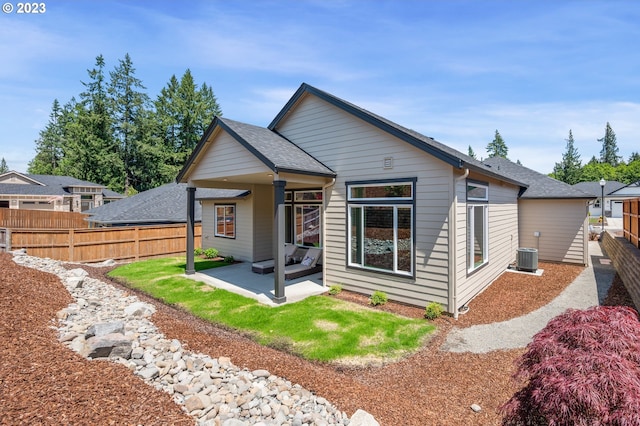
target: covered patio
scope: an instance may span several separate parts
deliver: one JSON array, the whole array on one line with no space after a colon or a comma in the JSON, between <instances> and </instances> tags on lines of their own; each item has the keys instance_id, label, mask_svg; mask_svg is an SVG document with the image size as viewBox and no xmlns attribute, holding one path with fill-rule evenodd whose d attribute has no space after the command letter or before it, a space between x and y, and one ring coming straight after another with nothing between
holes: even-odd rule
<instances>
[{"instance_id":1,"label":"covered patio","mask_svg":"<svg viewBox=\"0 0 640 426\"><path fill-rule=\"evenodd\" d=\"M335 183L336 173L289 141L271 130L227 119L216 117L177 177L177 182L187 183L187 262L185 274L197 275L194 268L194 212L197 188L216 188L246 190L248 195L244 200L232 200L224 204L203 200L203 247L213 247L246 263L246 268L221 268L238 273L219 279L255 294L268 297L269 301L281 304L311 292L309 276L300 280L285 281L285 243L294 243L302 246L322 248L325 229L323 212L326 206L326 194ZM313 216L313 241L299 240L291 233L305 233L302 227L290 220L299 208L301 218ZM275 261L273 273L262 276L251 272L251 263L271 260ZM217 207L228 209L231 215L221 220L217 213ZM211 271L210 279L215 279L219 271Z\"/></svg>"},{"instance_id":2,"label":"covered patio","mask_svg":"<svg viewBox=\"0 0 640 426\"><path fill-rule=\"evenodd\" d=\"M214 287L222 289L254 299L266 305L275 306L285 303L293 303L304 299L310 296L324 293L328 289L322 285L322 272L286 281L284 285L286 290L286 302L276 303L274 299L275 294L274 285L274 274L259 274L252 272L250 263L242 262L222 267L199 271L185 276L191 279L203 282Z\"/></svg>"}]
</instances>

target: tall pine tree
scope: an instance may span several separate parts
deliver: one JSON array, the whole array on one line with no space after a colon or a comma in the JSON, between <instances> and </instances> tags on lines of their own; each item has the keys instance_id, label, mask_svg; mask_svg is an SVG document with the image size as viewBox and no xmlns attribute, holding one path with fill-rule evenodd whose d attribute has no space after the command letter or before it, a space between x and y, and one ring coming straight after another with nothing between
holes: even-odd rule
<instances>
[{"instance_id":1,"label":"tall pine tree","mask_svg":"<svg viewBox=\"0 0 640 426\"><path fill-rule=\"evenodd\" d=\"M123 165L122 180L122 189L125 194L129 194L129 188L139 180L136 171L141 169L135 165L139 160L137 154L143 141L141 140L144 133L143 122L147 113L147 105L149 100L141 80L135 76L135 69L128 52L124 59L120 60L118 65L110 74L111 79L108 90L110 97L110 106L113 123L113 134L118 150L119 158Z\"/></svg>"},{"instance_id":2,"label":"tall pine tree","mask_svg":"<svg viewBox=\"0 0 640 426\"><path fill-rule=\"evenodd\" d=\"M619 163L620 158L618 155L618 150L615 132L612 129L609 122L606 122L605 136L597 141L602 143L602 148L600 154L600 162L607 163L614 167L616 167Z\"/></svg>"},{"instance_id":3,"label":"tall pine tree","mask_svg":"<svg viewBox=\"0 0 640 426\"><path fill-rule=\"evenodd\" d=\"M495 132L494 140L488 144L486 148L489 158L494 157L498 157L507 158L508 148L505 142L498 131L497 129Z\"/></svg>"},{"instance_id":4,"label":"tall pine tree","mask_svg":"<svg viewBox=\"0 0 640 426\"><path fill-rule=\"evenodd\" d=\"M4 157L2 157L0 161L0 174L7 173L9 170L9 168Z\"/></svg>"},{"instance_id":5,"label":"tall pine tree","mask_svg":"<svg viewBox=\"0 0 640 426\"><path fill-rule=\"evenodd\" d=\"M199 89L189 69L187 69L179 82L174 74L166 86L161 91L155 102L159 136L163 141L167 155L166 164L172 168L171 175L175 176L182 166L204 133L214 116L222 116L222 111L211 88L204 82Z\"/></svg>"},{"instance_id":6,"label":"tall pine tree","mask_svg":"<svg viewBox=\"0 0 640 426\"><path fill-rule=\"evenodd\" d=\"M63 110L56 98L53 103L49 117L49 121L44 130L40 131L39 138L35 141L36 147L36 156L28 163L28 172L34 174L55 175L60 174L60 163L62 160L64 152L64 131Z\"/></svg>"},{"instance_id":7,"label":"tall pine tree","mask_svg":"<svg viewBox=\"0 0 640 426\"><path fill-rule=\"evenodd\" d=\"M562 161L559 163L555 163L553 173L553 177L556 179L572 185L580 182L580 178L582 166L579 153L574 144L574 138L571 130L570 129L566 145L566 149L562 156Z\"/></svg>"}]
</instances>

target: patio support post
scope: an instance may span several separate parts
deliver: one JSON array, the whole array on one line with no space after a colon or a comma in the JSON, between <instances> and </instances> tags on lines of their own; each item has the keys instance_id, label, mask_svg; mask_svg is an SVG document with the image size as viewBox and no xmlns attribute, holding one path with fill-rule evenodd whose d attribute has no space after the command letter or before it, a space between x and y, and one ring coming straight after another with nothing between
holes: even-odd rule
<instances>
[{"instance_id":1,"label":"patio support post","mask_svg":"<svg viewBox=\"0 0 640 426\"><path fill-rule=\"evenodd\" d=\"M273 241L274 245L273 249L274 261L274 291L275 295L273 299L275 303L283 303L286 301L285 292L285 261L284 257L285 237L285 191L286 181L282 180L273 180L274 192L274 216Z\"/></svg>"},{"instance_id":2,"label":"patio support post","mask_svg":"<svg viewBox=\"0 0 640 426\"><path fill-rule=\"evenodd\" d=\"M187 187L187 223L186 260L186 265L185 274L190 275L195 273L194 258L194 240L195 218L195 195L196 187Z\"/></svg>"}]
</instances>

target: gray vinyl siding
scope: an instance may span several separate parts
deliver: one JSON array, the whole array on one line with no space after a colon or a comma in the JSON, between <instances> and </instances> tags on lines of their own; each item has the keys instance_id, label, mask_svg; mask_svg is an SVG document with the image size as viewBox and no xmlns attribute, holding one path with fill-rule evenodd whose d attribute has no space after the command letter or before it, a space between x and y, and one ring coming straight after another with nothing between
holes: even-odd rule
<instances>
[{"instance_id":1,"label":"gray vinyl siding","mask_svg":"<svg viewBox=\"0 0 640 426\"><path fill-rule=\"evenodd\" d=\"M253 195L243 199L225 200L202 200L202 248L215 248L219 250L220 254L226 256L231 255L237 260L250 262L254 261L253 240L254 225L252 217L253 203ZM214 206L217 204L236 204L236 238L232 238L216 237L214 232L215 228L215 213Z\"/></svg>"},{"instance_id":2,"label":"gray vinyl siding","mask_svg":"<svg viewBox=\"0 0 640 426\"><path fill-rule=\"evenodd\" d=\"M391 299L418 305L423 305L432 300L446 305L448 294L448 216L450 201L450 183L453 175L451 167L420 150L313 96L303 98L286 119L281 122L276 130L337 173L336 183L327 190L325 242L325 285L341 283L346 289L366 294L379 290L386 292ZM417 178L415 196L416 200L415 217L415 277L406 277L347 267L347 222L346 181ZM382 164L387 157L393 157L393 168L385 169Z\"/></svg>"},{"instance_id":3,"label":"gray vinyl siding","mask_svg":"<svg viewBox=\"0 0 640 426\"><path fill-rule=\"evenodd\" d=\"M266 173L271 172L268 168L249 151L224 131L222 131L211 136L209 140L215 139L214 144L209 144L204 153L200 153L200 158L197 166L190 177L191 180L212 179L228 176L237 176L258 173Z\"/></svg>"},{"instance_id":4,"label":"gray vinyl siding","mask_svg":"<svg viewBox=\"0 0 640 426\"><path fill-rule=\"evenodd\" d=\"M538 260L588 264L588 245L587 200L520 200L520 239L521 247L538 248ZM536 231L540 231L540 238L534 237Z\"/></svg>"},{"instance_id":5,"label":"gray vinyl siding","mask_svg":"<svg viewBox=\"0 0 640 426\"><path fill-rule=\"evenodd\" d=\"M274 193L272 185L255 185L253 192L254 196L253 199L254 203L253 208L253 226L254 232L253 251L253 261L260 261L274 258L273 253L273 240L274 212Z\"/></svg>"},{"instance_id":6,"label":"gray vinyl siding","mask_svg":"<svg viewBox=\"0 0 640 426\"><path fill-rule=\"evenodd\" d=\"M507 269L508 265L514 261L519 238L518 229L518 188L514 186L487 179L481 176L472 174L470 178L487 182L489 186L488 219L488 263L469 273L466 256L467 244L467 220L466 181L459 182L457 186L458 201L457 212L457 246L456 250L457 276L457 298L456 309L464 305L488 286Z\"/></svg>"}]
</instances>

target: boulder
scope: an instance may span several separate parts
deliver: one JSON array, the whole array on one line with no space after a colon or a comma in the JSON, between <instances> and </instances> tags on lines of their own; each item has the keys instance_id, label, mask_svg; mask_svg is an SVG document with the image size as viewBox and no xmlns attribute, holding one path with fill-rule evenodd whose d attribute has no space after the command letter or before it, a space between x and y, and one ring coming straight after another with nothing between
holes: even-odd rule
<instances>
[{"instance_id":1,"label":"boulder","mask_svg":"<svg viewBox=\"0 0 640 426\"><path fill-rule=\"evenodd\" d=\"M134 302L126 307L124 310L125 315L130 316L137 316L146 317L152 315L155 311L155 307L147 303L141 302Z\"/></svg>"},{"instance_id":2,"label":"boulder","mask_svg":"<svg viewBox=\"0 0 640 426\"><path fill-rule=\"evenodd\" d=\"M124 323L121 321L113 321L115 322L100 323L89 326L85 335L86 340L87 339L95 336L99 337L114 333L120 334L124 334Z\"/></svg>"},{"instance_id":3,"label":"boulder","mask_svg":"<svg viewBox=\"0 0 640 426\"><path fill-rule=\"evenodd\" d=\"M89 358L97 358L120 357L124 359L129 359L132 351L132 343L130 339L119 333L112 333L101 336L95 336L86 340L85 347L85 354L82 354Z\"/></svg>"}]
</instances>

